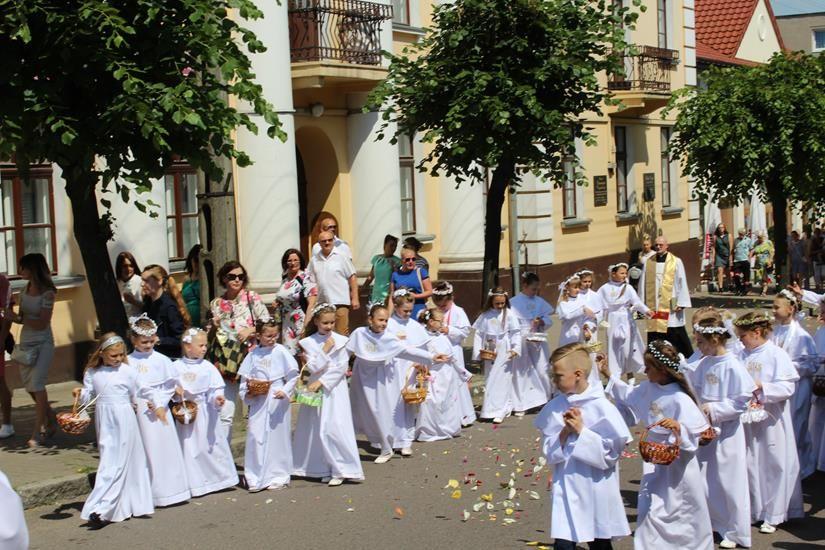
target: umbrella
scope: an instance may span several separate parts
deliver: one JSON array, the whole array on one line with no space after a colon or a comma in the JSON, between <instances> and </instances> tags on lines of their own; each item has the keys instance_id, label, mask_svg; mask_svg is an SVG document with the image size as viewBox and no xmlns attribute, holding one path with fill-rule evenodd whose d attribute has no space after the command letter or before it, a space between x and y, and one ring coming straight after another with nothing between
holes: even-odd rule
<instances>
[{"instance_id":1,"label":"umbrella","mask_svg":"<svg viewBox=\"0 0 825 550\"><path fill-rule=\"evenodd\" d=\"M761 232L767 233L767 218L765 205L760 196L759 187L755 186L751 196L751 200L749 224L749 228L753 235L757 235Z\"/></svg>"}]
</instances>

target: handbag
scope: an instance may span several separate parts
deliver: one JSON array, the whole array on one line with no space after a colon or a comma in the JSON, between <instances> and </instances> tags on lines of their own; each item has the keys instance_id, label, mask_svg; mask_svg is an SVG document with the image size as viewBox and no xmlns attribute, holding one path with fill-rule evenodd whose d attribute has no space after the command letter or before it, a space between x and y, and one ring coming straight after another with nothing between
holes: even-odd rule
<instances>
[{"instance_id":1,"label":"handbag","mask_svg":"<svg viewBox=\"0 0 825 550\"><path fill-rule=\"evenodd\" d=\"M208 338L208 344L206 358L217 367L224 377L234 379L248 350L248 346L234 338L230 338L226 332L213 323L213 328ZM249 291L247 291L247 303L253 322L253 329L256 322L254 311L250 302Z\"/></svg>"},{"instance_id":2,"label":"handbag","mask_svg":"<svg viewBox=\"0 0 825 550\"><path fill-rule=\"evenodd\" d=\"M35 363L37 354L37 347L28 347L16 346L11 354L12 361L24 366L31 366Z\"/></svg>"},{"instance_id":3,"label":"handbag","mask_svg":"<svg viewBox=\"0 0 825 550\"><path fill-rule=\"evenodd\" d=\"M10 333L8 333L5 340L4 345L4 349L6 353L10 354L14 351L15 347L15 341L13 335Z\"/></svg>"}]
</instances>

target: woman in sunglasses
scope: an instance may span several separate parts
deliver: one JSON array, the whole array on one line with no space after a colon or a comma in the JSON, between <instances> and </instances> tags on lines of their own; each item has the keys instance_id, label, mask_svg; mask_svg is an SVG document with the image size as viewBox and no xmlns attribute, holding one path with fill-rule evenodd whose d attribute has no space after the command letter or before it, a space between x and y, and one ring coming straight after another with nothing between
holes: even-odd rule
<instances>
[{"instance_id":1,"label":"woman in sunglasses","mask_svg":"<svg viewBox=\"0 0 825 550\"><path fill-rule=\"evenodd\" d=\"M414 250L405 246L402 250L401 255L401 265L398 270L392 273L390 283L389 295L392 296L396 289L405 288L412 292L412 295L415 300L411 317L416 320L419 312L425 309L427 300L432 294L432 285L427 269L416 266L416 262L417 256ZM390 300L390 313L392 313L392 300Z\"/></svg>"}]
</instances>

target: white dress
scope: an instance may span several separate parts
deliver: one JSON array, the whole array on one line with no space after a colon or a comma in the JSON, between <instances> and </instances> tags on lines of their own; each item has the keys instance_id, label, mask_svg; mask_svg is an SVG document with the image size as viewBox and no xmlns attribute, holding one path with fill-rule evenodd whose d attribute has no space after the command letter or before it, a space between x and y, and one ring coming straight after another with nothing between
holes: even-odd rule
<instances>
[{"instance_id":1,"label":"white dress","mask_svg":"<svg viewBox=\"0 0 825 550\"><path fill-rule=\"evenodd\" d=\"M414 420L409 413L409 407L401 396L401 390L404 386L406 378L402 376L395 362L395 358L430 365L432 354L417 348L408 346L387 330L379 334L374 333L367 327L360 327L353 331L347 344L347 350L356 356L350 386L350 395L355 431L366 436L370 443L384 452L409 447L414 439Z\"/></svg>"},{"instance_id":2,"label":"white dress","mask_svg":"<svg viewBox=\"0 0 825 550\"><path fill-rule=\"evenodd\" d=\"M177 422L178 437L181 443L190 489L193 496L199 496L232 487L238 484L239 479L227 438L225 425L220 422L220 410L215 404L215 399L219 396L223 396L224 380L215 366L210 361L189 359L184 357L175 361L172 366L177 370L178 384L184 389L184 398L196 403L198 408L194 422L185 425Z\"/></svg>"},{"instance_id":3,"label":"white dress","mask_svg":"<svg viewBox=\"0 0 825 550\"><path fill-rule=\"evenodd\" d=\"M562 300L557 304L556 312L561 322L560 333L558 347L573 343L581 342L583 340L582 329L583 324L587 319L584 313L585 304L577 299L571 299L566 301Z\"/></svg>"},{"instance_id":4,"label":"white dress","mask_svg":"<svg viewBox=\"0 0 825 550\"><path fill-rule=\"evenodd\" d=\"M88 520L92 514L98 514L101 520L109 522L120 522L131 517L152 514L154 510L151 483L144 449L132 402L137 396L137 373L131 365L124 363L117 367L103 366L85 369L80 400L85 405L96 395L94 413L100 459L93 489L84 504L81 514L81 519Z\"/></svg>"},{"instance_id":5,"label":"white dress","mask_svg":"<svg viewBox=\"0 0 825 550\"><path fill-rule=\"evenodd\" d=\"M449 309L444 315L444 324L448 329L448 336L453 347L453 365L458 375L456 379L457 387L456 392L458 404L463 426L470 426L476 419L475 408L468 384L472 374L467 370L465 365L464 350L462 346L463 341L467 338L470 332L471 325L464 309L453 303Z\"/></svg>"},{"instance_id":6,"label":"white dress","mask_svg":"<svg viewBox=\"0 0 825 550\"><path fill-rule=\"evenodd\" d=\"M745 410L756 386L742 363L734 354L728 352L720 356L708 356L699 360L687 374L699 402L709 409L711 424L717 432L718 437L706 445L699 447L698 458L707 486L708 505L713 530L726 539L746 547L751 546L751 521L747 471L741 464L742 457L746 456L745 434L740 417Z\"/></svg>"},{"instance_id":7,"label":"white dress","mask_svg":"<svg viewBox=\"0 0 825 550\"><path fill-rule=\"evenodd\" d=\"M446 335L428 333L429 341L425 344L426 350L433 354L443 354L451 357L450 362L429 366L429 373L428 392L425 401L418 406L418 413L416 421L415 437L417 441L433 441L450 439L461 434L461 418L456 396L457 380L458 376L452 362L454 361L452 344Z\"/></svg>"},{"instance_id":8,"label":"white dress","mask_svg":"<svg viewBox=\"0 0 825 550\"><path fill-rule=\"evenodd\" d=\"M173 418L169 409L169 402L174 394L177 381L177 373L168 357L156 351L145 353L135 351L128 356L129 364L137 371L138 395L136 400L138 424L146 453L152 487L154 507L167 506L188 500L191 496L182 453ZM164 424L147 405L150 401L156 409L162 407L166 409L166 423Z\"/></svg>"},{"instance_id":9,"label":"white dress","mask_svg":"<svg viewBox=\"0 0 825 550\"><path fill-rule=\"evenodd\" d=\"M814 340L802 326L794 319L788 325L775 324L770 340L786 351L791 358L799 376L794 393L791 399L791 414L800 466L802 480L815 472L816 468L816 457L809 429L809 418L811 413L813 376L818 368L816 346Z\"/></svg>"},{"instance_id":10,"label":"white dress","mask_svg":"<svg viewBox=\"0 0 825 550\"><path fill-rule=\"evenodd\" d=\"M817 469L821 471L825 471L825 396L813 396L812 401L812 407L810 421L810 429L814 450L814 456L817 457ZM818 356L825 359L825 327L820 327L815 334L814 338ZM825 376L825 365L820 365L817 375Z\"/></svg>"},{"instance_id":11,"label":"white dress","mask_svg":"<svg viewBox=\"0 0 825 550\"><path fill-rule=\"evenodd\" d=\"M542 434L542 449L553 471L551 522L550 537L576 542L589 542L595 539L610 539L629 535L630 531L621 495L618 462L623 449L632 437L616 407L606 399L601 387L596 388L589 386L583 393L557 396L546 405L533 422ZM581 433L568 435L564 444L560 443L559 434L564 426L563 414L571 407L577 407L582 413L584 428Z\"/></svg>"},{"instance_id":12,"label":"white dress","mask_svg":"<svg viewBox=\"0 0 825 550\"><path fill-rule=\"evenodd\" d=\"M551 305L539 296L529 297L522 293L510 300L511 310L519 320L522 339L522 354L513 360L513 407L515 411L523 411L545 405L552 395L552 385L548 372L550 352L546 336L546 332L552 324L551 316L554 310ZM532 328L532 321L539 317L544 323L544 331L534 335Z\"/></svg>"},{"instance_id":13,"label":"white dress","mask_svg":"<svg viewBox=\"0 0 825 550\"><path fill-rule=\"evenodd\" d=\"M306 360L306 368L310 373L308 384L317 381L322 383L322 403L320 407L300 406L293 442L294 475L315 478L333 477L354 480L363 480L364 476L354 430L349 392L346 380L349 358L346 346L348 339L340 334L332 333L335 344L328 354L322 350L327 337L316 333L300 341Z\"/></svg>"},{"instance_id":14,"label":"white dress","mask_svg":"<svg viewBox=\"0 0 825 550\"><path fill-rule=\"evenodd\" d=\"M424 350L426 344L430 339L423 325L412 318L402 319L393 314L388 320L386 332L396 336L405 347ZM415 370L412 365L421 362L397 356L393 360L396 375L394 379L397 385L398 396L406 385L415 382ZM406 411L406 417L404 435L398 434L398 439L406 443L401 447L407 447L415 438L416 417L418 412L418 405L406 404L402 398L401 402Z\"/></svg>"},{"instance_id":15,"label":"white dress","mask_svg":"<svg viewBox=\"0 0 825 550\"><path fill-rule=\"evenodd\" d=\"M641 334L634 319L634 312L648 313L649 309L640 299L633 287L626 283L617 283L612 281L603 285L598 292L604 304L604 313L607 319L607 351L608 363L611 373L618 374L640 372L644 368L643 355L645 347Z\"/></svg>"},{"instance_id":16,"label":"white dress","mask_svg":"<svg viewBox=\"0 0 825 550\"><path fill-rule=\"evenodd\" d=\"M589 319L594 325L598 325L603 320L605 305L599 293L591 288L592 289L581 289L576 299L591 310L595 316Z\"/></svg>"},{"instance_id":17,"label":"white dress","mask_svg":"<svg viewBox=\"0 0 825 550\"><path fill-rule=\"evenodd\" d=\"M290 401L299 373L298 365L292 353L284 346L277 344L272 347L257 346L245 357L237 373L241 378L239 394L248 407L248 422L244 461L244 474L250 491L258 491L273 485L285 485L289 483L293 469L291 442L291 412ZM271 381L269 391L263 395L248 395L248 379ZM274 395L281 390L287 397L278 399Z\"/></svg>"},{"instance_id":18,"label":"white dress","mask_svg":"<svg viewBox=\"0 0 825 550\"><path fill-rule=\"evenodd\" d=\"M0 548L7 550L29 550L29 535L27 527L21 498L13 489L8 479L2 471L0 471L0 508L3 512L0 516Z\"/></svg>"},{"instance_id":19,"label":"white dress","mask_svg":"<svg viewBox=\"0 0 825 550\"><path fill-rule=\"evenodd\" d=\"M474 336L473 359L479 361L481 349L494 350L497 354L494 361L484 360L485 382L485 394L480 417L486 419L503 418L509 415L513 410L512 360L509 356L511 351L521 355L521 333L517 317L507 309L500 311L489 309L481 313L473 325L475 331Z\"/></svg>"},{"instance_id":20,"label":"white dress","mask_svg":"<svg viewBox=\"0 0 825 550\"><path fill-rule=\"evenodd\" d=\"M769 341L757 348L742 352L742 360L755 382L762 384L762 388L754 394L763 405L769 417L761 422L744 424L747 449L747 465L751 499L751 513L753 521L763 521L773 525L781 524L789 518L804 517L799 467L789 402L799 376L789 356L785 351Z\"/></svg>"},{"instance_id":21,"label":"white dress","mask_svg":"<svg viewBox=\"0 0 825 550\"><path fill-rule=\"evenodd\" d=\"M613 374L606 390L615 400L617 404L628 409L637 420L648 426L665 418L675 419L681 426L680 456L672 463L668 465L643 464L643 474L638 499L638 520L634 538L634 547L638 550L649 550L663 548L677 548L714 550L714 540L705 492L705 484L696 455L700 433L708 427L706 419L696 403L675 383L660 385L645 381L637 386L630 386ZM672 432L657 427L650 429L649 440L674 441Z\"/></svg>"}]
</instances>

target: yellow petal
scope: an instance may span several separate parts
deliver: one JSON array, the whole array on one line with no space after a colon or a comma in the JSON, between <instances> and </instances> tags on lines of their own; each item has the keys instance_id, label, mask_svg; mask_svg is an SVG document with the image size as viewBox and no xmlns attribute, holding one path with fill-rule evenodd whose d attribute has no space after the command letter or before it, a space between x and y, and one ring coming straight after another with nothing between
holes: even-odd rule
<instances>
[{"instance_id":1,"label":"yellow petal","mask_svg":"<svg viewBox=\"0 0 825 550\"><path fill-rule=\"evenodd\" d=\"M445 487L445 489L449 488L452 489L456 489L460 486L458 480L454 479L450 479Z\"/></svg>"},{"instance_id":2,"label":"yellow petal","mask_svg":"<svg viewBox=\"0 0 825 550\"><path fill-rule=\"evenodd\" d=\"M454 490L451 495L451 498L456 499L460 499L462 495L462 493L460 489L456 490Z\"/></svg>"},{"instance_id":3,"label":"yellow petal","mask_svg":"<svg viewBox=\"0 0 825 550\"><path fill-rule=\"evenodd\" d=\"M509 516L513 514L514 510L512 508L508 508L505 510L505 514Z\"/></svg>"}]
</instances>

